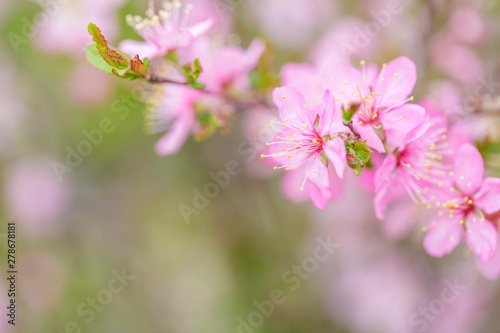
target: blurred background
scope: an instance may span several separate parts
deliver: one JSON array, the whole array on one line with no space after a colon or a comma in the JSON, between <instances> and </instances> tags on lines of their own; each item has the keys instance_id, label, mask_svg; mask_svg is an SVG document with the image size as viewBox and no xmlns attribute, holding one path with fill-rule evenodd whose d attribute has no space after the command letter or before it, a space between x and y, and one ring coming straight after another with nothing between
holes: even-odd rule
<instances>
[{"instance_id":1,"label":"blurred background","mask_svg":"<svg viewBox=\"0 0 500 333\"><path fill-rule=\"evenodd\" d=\"M378 222L373 214L372 193L350 173L342 186L342 193L322 212L309 202L291 203L281 194L281 177L250 154L242 154L238 146L259 147L259 118L267 111L247 110L233 119L228 133L199 142L190 139L176 156L158 157L153 148L157 137L144 132L144 84L122 81L92 68L84 60L83 49L92 41L86 30L89 22L96 23L114 45L126 38L139 39L123 18L128 14L144 14L148 1L130 0L0 0L0 136L2 229L0 233L2 273L6 271L7 221L17 224L18 308L17 326L11 327L2 313L0 332L58 333L65 332L215 332L219 333L284 332L500 332L500 283L480 275L472 254L462 246L443 259L429 257L421 246L423 218L411 205L400 210L405 220ZM272 66L277 76L282 65L290 61L318 62L325 51L346 50L354 65L361 59L380 64L403 54L412 59L420 72L414 97L458 118L466 112L490 174L500 176L499 112L500 108L500 0L430 0L426 1L388 0L193 0L193 15L217 17L217 22L211 34L225 43L246 47L252 38L260 36L273 46ZM209 173L225 171L232 160L242 169L222 188L216 187L212 199L198 195L214 182ZM0 303L6 312L8 283L0 280ZM336 60L345 61L346 52L339 52Z\"/></svg>"}]
</instances>

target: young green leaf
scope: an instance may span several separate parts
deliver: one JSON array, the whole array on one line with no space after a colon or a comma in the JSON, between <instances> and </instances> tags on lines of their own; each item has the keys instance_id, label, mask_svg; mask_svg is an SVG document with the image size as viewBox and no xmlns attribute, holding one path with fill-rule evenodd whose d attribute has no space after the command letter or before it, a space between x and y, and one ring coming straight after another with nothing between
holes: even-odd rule
<instances>
[{"instance_id":1,"label":"young green leaf","mask_svg":"<svg viewBox=\"0 0 500 333\"><path fill-rule=\"evenodd\" d=\"M352 168L356 175L356 176L360 176L362 169L366 166L370 164L370 160L372 152L371 151L364 141L360 142L361 141L356 141L352 142L345 142L346 148L346 160L349 167Z\"/></svg>"},{"instance_id":2,"label":"young green leaf","mask_svg":"<svg viewBox=\"0 0 500 333\"><path fill-rule=\"evenodd\" d=\"M203 71L198 58L197 57L194 61L194 66L193 77L197 79L202 72Z\"/></svg>"},{"instance_id":3,"label":"young green leaf","mask_svg":"<svg viewBox=\"0 0 500 333\"><path fill-rule=\"evenodd\" d=\"M191 88L196 89L202 89L204 88L204 84L203 84L199 82L189 82L188 84Z\"/></svg>"},{"instance_id":4,"label":"young green leaf","mask_svg":"<svg viewBox=\"0 0 500 333\"><path fill-rule=\"evenodd\" d=\"M105 61L101 57L97 50L97 49L94 44L92 44L87 46L85 50L85 55L87 60L92 66L109 74L113 74L112 72L113 68Z\"/></svg>"},{"instance_id":5,"label":"young green leaf","mask_svg":"<svg viewBox=\"0 0 500 333\"><path fill-rule=\"evenodd\" d=\"M107 41L101 33L100 29L94 24L90 23L88 27L89 32L93 37L94 44L88 46L85 52L87 59L91 65L110 74L123 78L131 80L138 79L148 79L149 64L149 60L142 61L137 54L132 60L126 55L109 48Z\"/></svg>"}]
</instances>

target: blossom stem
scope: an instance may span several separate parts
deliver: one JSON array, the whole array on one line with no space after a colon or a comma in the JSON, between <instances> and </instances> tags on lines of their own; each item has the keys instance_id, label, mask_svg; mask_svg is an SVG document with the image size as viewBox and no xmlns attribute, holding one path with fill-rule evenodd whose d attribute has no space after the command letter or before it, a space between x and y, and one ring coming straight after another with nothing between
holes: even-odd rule
<instances>
[{"instance_id":1,"label":"blossom stem","mask_svg":"<svg viewBox=\"0 0 500 333\"><path fill-rule=\"evenodd\" d=\"M356 139L359 139L361 136L360 135L355 129L353 125L352 119L347 125L347 126L356 137Z\"/></svg>"}]
</instances>

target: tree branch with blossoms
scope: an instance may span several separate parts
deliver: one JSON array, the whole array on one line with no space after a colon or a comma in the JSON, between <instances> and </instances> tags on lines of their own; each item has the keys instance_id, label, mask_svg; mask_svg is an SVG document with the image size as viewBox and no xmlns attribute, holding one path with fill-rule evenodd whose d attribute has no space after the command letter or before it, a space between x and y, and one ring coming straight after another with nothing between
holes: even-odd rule
<instances>
[{"instance_id":1,"label":"tree branch with blossoms","mask_svg":"<svg viewBox=\"0 0 500 333\"><path fill-rule=\"evenodd\" d=\"M165 132L154 148L159 155L170 155L178 152L189 135L201 140L219 130L225 131L235 111L259 106L272 109L270 91L277 116L268 126L276 131L260 156L271 160L275 169L290 172L300 179L300 185L290 191L305 192L317 208L324 209L332 197L333 181L344 177L346 167L350 168L362 183L369 176L374 184L372 192L376 217L384 221L388 208L399 200L407 199L437 213L421 230L426 233L423 243L428 253L434 256L442 256L452 251L463 238L481 261L488 262L497 251L500 203L500 178L483 178L484 168L481 154L471 143L458 140L460 134L448 132L448 120L444 116L430 113L415 101L411 94L417 81L417 70L413 61L406 57L399 57L380 67L361 61L359 68L340 62L331 61L322 66L292 63L286 64L281 71L281 81L268 71L254 71L265 51L265 42L256 38L246 50L232 46L214 47L205 34L214 23L212 17L188 26L188 15L193 7L174 1L165 3L157 13L151 4L145 18L127 15L127 22L143 38L143 42L127 40L120 43L119 51L111 49L98 28L91 23L88 27L95 43L87 48L86 57L92 65L110 74L129 80L142 80L156 86L147 123L154 133ZM161 68L158 72L149 59Z\"/></svg>"}]
</instances>

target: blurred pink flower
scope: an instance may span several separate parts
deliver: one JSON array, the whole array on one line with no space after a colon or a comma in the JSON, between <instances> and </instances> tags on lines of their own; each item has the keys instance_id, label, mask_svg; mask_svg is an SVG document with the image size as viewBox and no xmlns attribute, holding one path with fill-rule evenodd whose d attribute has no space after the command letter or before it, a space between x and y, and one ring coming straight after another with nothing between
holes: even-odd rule
<instances>
[{"instance_id":1,"label":"blurred pink flower","mask_svg":"<svg viewBox=\"0 0 500 333\"><path fill-rule=\"evenodd\" d=\"M181 52L180 56L183 61L190 62L194 60L193 56L198 55L203 71L197 81L205 85L204 90L197 90L187 86L167 84L153 102L154 106L152 110L150 119L152 127L154 133L168 131L156 144L156 152L161 155L173 154L177 152L191 133L199 133L202 129L198 121L198 117L207 112L225 119L233 112L233 107L226 103L220 93L226 91L231 94L238 94L244 92L250 87L248 73L257 64L264 49L264 44L261 40L255 39L247 50L235 47L223 47L218 50L211 50L209 38L196 40L191 49L186 52Z\"/></svg>"},{"instance_id":2,"label":"blurred pink flower","mask_svg":"<svg viewBox=\"0 0 500 333\"><path fill-rule=\"evenodd\" d=\"M431 41L429 47L429 54L433 64L439 69L451 78L457 81L466 87L477 85L478 80L484 72L482 62L478 55L471 49L458 43L449 35L434 37Z\"/></svg>"},{"instance_id":3,"label":"blurred pink flower","mask_svg":"<svg viewBox=\"0 0 500 333\"><path fill-rule=\"evenodd\" d=\"M128 24L146 41L142 42L131 40L126 40L120 43L119 48L124 52L132 56L137 54L142 58L151 58L164 55L170 51L188 47L191 43L194 37L200 36L208 31L214 23L214 18L208 18L195 24L188 25L189 15L193 8L193 4L187 4L183 6L182 2L178 0L166 1L162 3L163 8L156 14L154 10L153 2L150 2L150 6L146 13L146 19L138 16L127 15L126 19Z\"/></svg>"},{"instance_id":4,"label":"blurred pink flower","mask_svg":"<svg viewBox=\"0 0 500 333\"><path fill-rule=\"evenodd\" d=\"M336 3L328 0L254 0L245 2L247 10L248 24L254 28L257 22L256 28L260 31L278 47L295 48L299 49L311 43L314 39L314 35L325 25L331 21L336 11Z\"/></svg>"},{"instance_id":5,"label":"blurred pink flower","mask_svg":"<svg viewBox=\"0 0 500 333\"><path fill-rule=\"evenodd\" d=\"M486 291L481 289L479 286L465 291L455 298L449 304L445 304L444 312L436 316L434 321L428 322L429 327L424 331L430 333L437 333L448 332L461 333L480 332L488 314L488 305ZM443 295L436 293L435 296L438 300ZM443 293L443 288L439 292ZM454 281L452 279L448 281Z\"/></svg>"},{"instance_id":6,"label":"blurred pink flower","mask_svg":"<svg viewBox=\"0 0 500 333\"><path fill-rule=\"evenodd\" d=\"M43 9L42 15L48 15L47 24L40 26L34 37L36 45L41 49L47 52L56 54L63 53L72 54L76 56L81 56L85 47L93 41L87 30L87 26L91 22L99 26L108 40L113 40L117 35L118 31L117 29L116 12L123 2L123 0L78 0L69 2L53 2L53 6L48 6L51 2L47 2L47 7L43 1L39 1Z\"/></svg>"},{"instance_id":7,"label":"blurred pink flower","mask_svg":"<svg viewBox=\"0 0 500 333\"><path fill-rule=\"evenodd\" d=\"M374 49L377 44L363 39L363 30L365 26L365 22L356 18L341 18L335 22L333 26L316 44L313 48L311 56L314 62L320 69L330 67L331 63L340 62L338 63L350 64L352 58L372 58Z\"/></svg>"},{"instance_id":8,"label":"blurred pink flower","mask_svg":"<svg viewBox=\"0 0 500 333\"><path fill-rule=\"evenodd\" d=\"M425 292L420 265L417 265L418 261L402 253L386 252L380 256L371 256L369 252L365 258L358 258L356 263L351 263L349 267L344 267L340 270L338 281L334 281L335 285L329 300L330 306L336 319L348 326L354 332L371 332L400 333L409 330L408 318Z\"/></svg>"},{"instance_id":9,"label":"blurred pink flower","mask_svg":"<svg viewBox=\"0 0 500 333\"><path fill-rule=\"evenodd\" d=\"M69 90L69 94L75 101L84 105L95 105L101 102L109 96L113 92L115 82L114 78L107 74L98 70L87 63L80 63L70 74L67 86Z\"/></svg>"},{"instance_id":10,"label":"blurred pink flower","mask_svg":"<svg viewBox=\"0 0 500 333\"><path fill-rule=\"evenodd\" d=\"M305 63L286 63L280 71L281 83L284 86L292 87L300 92L308 102L308 105L312 108L316 108L321 106L323 102L324 91L326 91L329 87L328 81L326 77L316 66Z\"/></svg>"},{"instance_id":11,"label":"blurred pink flower","mask_svg":"<svg viewBox=\"0 0 500 333\"><path fill-rule=\"evenodd\" d=\"M495 253L497 247L498 235L497 227L485 216L498 212L500 208L500 178L483 178L484 170L483 160L478 150L470 144L462 146L455 157L454 171L450 180L452 184L448 200L440 204L443 209L449 212L449 217L439 217L428 226L429 230L424 239L424 246L428 253L434 256L440 257L451 252L458 244L464 235L468 245L478 256L481 261L488 261Z\"/></svg>"},{"instance_id":12,"label":"blurred pink flower","mask_svg":"<svg viewBox=\"0 0 500 333\"><path fill-rule=\"evenodd\" d=\"M397 241L402 239L408 235L422 217L422 212L426 212L417 205L406 196L405 193L400 193L400 197L393 201L393 206L386 212L382 225L382 229L387 237Z\"/></svg>"},{"instance_id":13,"label":"blurred pink flower","mask_svg":"<svg viewBox=\"0 0 500 333\"><path fill-rule=\"evenodd\" d=\"M242 122L242 133L246 139L246 140L238 145L239 152L244 155L249 155L246 159L247 163L243 166L246 172L253 177L258 178L268 178L274 174L273 170L270 168L272 165L272 161L265 159L257 158L266 147L266 143L274 137L274 131L267 126L269 123L269 119L278 120L274 118L275 114L272 110L262 105L258 105L250 108L244 113Z\"/></svg>"},{"instance_id":14,"label":"blurred pink flower","mask_svg":"<svg viewBox=\"0 0 500 333\"><path fill-rule=\"evenodd\" d=\"M157 143L155 147L157 154L162 155L168 155L177 153L196 126L196 114L195 107L203 95L201 91L190 88L192 87L171 84L167 84L162 87L156 100L147 119L152 133L166 132Z\"/></svg>"},{"instance_id":15,"label":"blurred pink flower","mask_svg":"<svg viewBox=\"0 0 500 333\"><path fill-rule=\"evenodd\" d=\"M485 262L479 259L479 256L477 259L477 266L481 274L487 278L493 280L498 279L500 276L500 249L498 246L496 250L496 251L492 258L489 260ZM498 216L497 218L497 226L498 224Z\"/></svg>"},{"instance_id":16,"label":"blurred pink flower","mask_svg":"<svg viewBox=\"0 0 500 333\"><path fill-rule=\"evenodd\" d=\"M477 44L482 42L485 38L486 30L484 19L477 10L476 10L471 7L463 7L455 10L452 14L450 20L450 28L451 32L456 39L461 42L471 44Z\"/></svg>"},{"instance_id":17,"label":"blurred pink flower","mask_svg":"<svg viewBox=\"0 0 500 333\"><path fill-rule=\"evenodd\" d=\"M246 91L250 88L250 84L248 74L258 63L265 48L265 43L259 39L254 39L246 50L239 47L231 46L225 46L218 48L213 47L209 38L200 38L194 43L190 49L185 52L180 52L180 57L183 62L191 63L198 57L203 70L197 81L204 84L207 90L215 93L219 93L225 90L235 93Z\"/></svg>"},{"instance_id":18,"label":"blurred pink flower","mask_svg":"<svg viewBox=\"0 0 500 333\"><path fill-rule=\"evenodd\" d=\"M61 221L60 219L65 210L68 200L66 188L59 181L51 166L51 160L48 158L40 158L14 164L7 170L4 189L5 201L9 215L12 220L16 221L26 229L26 233L36 236L50 234L57 230Z\"/></svg>"},{"instance_id":19,"label":"blurred pink flower","mask_svg":"<svg viewBox=\"0 0 500 333\"><path fill-rule=\"evenodd\" d=\"M460 116L464 113L463 107L464 99L463 93L455 83L446 80L444 81L436 81L429 84L428 94L419 100L418 104L422 106L426 110L426 114L432 117L437 116L445 116L449 118Z\"/></svg>"},{"instance_id":20,"label":"blurred pink flower","mask_svg":"<svg viewBox=\"0 0 500 333\"><path fill-rule=\"evenodd\" d=\"M327 160L332 163L338 176L342 178L346 164L345 157L346 153L344 141L339 136L340 127L335 124L335 103L334 98L328 90L324 93L324 101L320 110L309 108L303 95L293 88L286 87L274 89L273 100L278 109L282 122L271 122L278 124L281 129L275 141L269 143L269 154L263 154L262 157L273 157L280 166L275 166L274 169L283 169L293 171L306 163L306 175L299 190L303 190L305 185L312 201L318 208L323 209L331 197Z\"/></svg>"},{"instance_id":21,"label":"blurred pink flower","mask_svg":"<svg viewBox=\"0 0 500 333\"><path fill-rule=\"evenodd\" d=\"M220 34L225 35L229 33L233 30L233 22L236 11L233 3L238 4L236 0L222 2L211 0L190 0L186 2L193 4L193 8L189 15L190 22L201 22L207 19L207 17L212 17L214 20L210 33Z\"/></svg>"}]
</instances>

